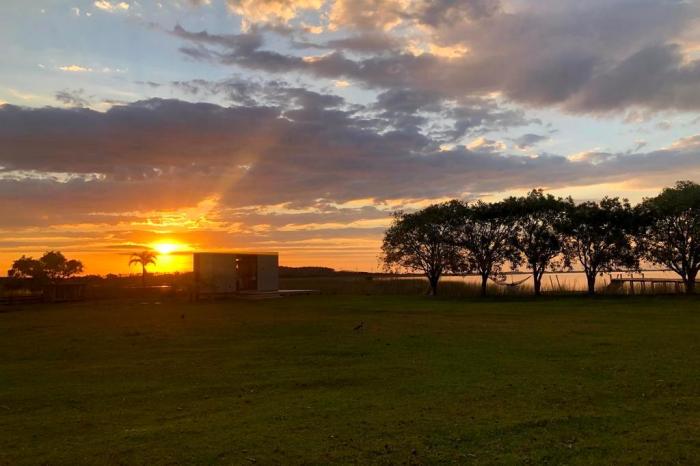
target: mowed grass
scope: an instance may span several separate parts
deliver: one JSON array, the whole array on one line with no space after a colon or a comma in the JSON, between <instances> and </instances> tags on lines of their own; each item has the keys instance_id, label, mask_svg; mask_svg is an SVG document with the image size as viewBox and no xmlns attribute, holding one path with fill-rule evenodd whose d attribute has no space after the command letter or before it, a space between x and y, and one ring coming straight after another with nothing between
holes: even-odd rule
<instances>
[{"instance_id":1,"label":"mowed grass","mask_svg":"<svg viewBox=\"0 0 700 466\"><path fill-rule=\"evenodd\" d=\"M700 459L700 301L679 297L649 298L558 298L507 300L450 300L409 297L309 296L260 301L178 302L148 303L111 301L4 309L0 316L0 464L564 464L690 464ZM352 330L364 320L364 331Z\"/></svg>"}]
</instances>

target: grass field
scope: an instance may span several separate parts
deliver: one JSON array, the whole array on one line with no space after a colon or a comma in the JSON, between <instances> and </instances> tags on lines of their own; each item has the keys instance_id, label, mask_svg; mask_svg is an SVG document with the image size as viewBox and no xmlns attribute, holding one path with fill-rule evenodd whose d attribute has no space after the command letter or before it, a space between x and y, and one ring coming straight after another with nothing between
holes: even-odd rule
<instances>
[{"instance_id":1,"label":"grass field","mask_svg":"<svg viewBox=\"0 0 700 466\"><path fill-rule=\"evenodd\" d=\"M110 301L4 309L0 316L0 464L528 464L691 464L700 457L700 300L680 298L548 298L541 300L459 300L406 297L312 296L263 301L177 302L150 303ZM363 320L363 331L352 329Z\"/></svg>"}]
</instances>

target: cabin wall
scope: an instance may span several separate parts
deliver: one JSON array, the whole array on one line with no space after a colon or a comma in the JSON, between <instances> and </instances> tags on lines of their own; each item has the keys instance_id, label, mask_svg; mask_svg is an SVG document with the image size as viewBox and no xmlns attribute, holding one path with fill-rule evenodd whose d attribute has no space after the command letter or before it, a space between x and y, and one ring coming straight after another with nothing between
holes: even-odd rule
<instances>
[{"instance_id":1,"label":"cabin wall","mask_svg":"<svg viewBox=\"0 0 700 466\"><path fill-rule=\"evenodd\" d=\"M257 256L253 255L239 255L236 257L237 265L237 282L236 291L258 291L258 271Z\"/></svg>"},{"instance_id":2,"label":"cabin wall","mask_svg":"<svg viewBox=\"0 0 700 466\"><path fill-rule=\"evenodd\" d=\"M257 273L258 279L257 281L258 291L277 291L279 288L279 278L278 255L261 255L263 254L257 256Z\"/></svg>"},{"instance_id":3,"label":"cabin wall","mask_svg":"<svg viewBox=\"0 0 700 466\"><path fill-rule=\"evenodd\" d=\"M218 293L235 292L237 284L236 255L230 254L194 254L194 268L195 281L199 292L214 292Z\"/></svg>"},{"instance_id":4,"label":"cabin wall","mask_svg":"<svg viewBox=\"0 0 700 466\"><path fill-rule=\"evenodd\" d=\"M274 254L207 253L194 253L193 258L195 284L197 293L232 293L246 291L277 291L279 287L279 277L278 256Z\"/></svg>"}]
</instances>

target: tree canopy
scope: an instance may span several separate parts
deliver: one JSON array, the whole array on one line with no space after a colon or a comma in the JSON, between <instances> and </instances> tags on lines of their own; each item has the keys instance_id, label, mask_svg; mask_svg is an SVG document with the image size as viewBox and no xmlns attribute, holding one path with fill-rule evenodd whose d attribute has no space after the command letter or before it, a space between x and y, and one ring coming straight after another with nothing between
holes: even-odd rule
<instances>
[{"instance_id":1,"label":"tree canopy","mask_svg":"<svg viewBox=\"0 0 700 466\"><path fill-rule=\"evenodd\" d=\"M557 226L562 220L565 212L571 201L566 201L548 194L544 194L542 190L534 190L524 197L511 197L503 201L505 213L514 218L515 227L511 239L511 245L520 252L520 257L515 257L511 263L515 269L522 263L532 271L535 295L541 294L541 279L546 270L555 268L561 265L556 259L562 254L562 238Z\"/></svg>"},{"instance_id":2,"label":"tree canopy","mask_svg":"<svg viewBox=\"0 0 700 466\"><path fill-rule=\"evenodd\" d=\"M430 206L418 212L412 213L397 212L390 227L386 230L382 246L382 260L387 268L398 267L405 270L422 273L427 277L429 284L429 291L431 295L436 295L438 290L438 282L443 273L461 270L461 260L458 249L453 240L452 221L455 208L454 204L449 203Z\"/></svg>"},{"instance_id":3,"label":"tree canopy","mask_svg":"<svg viewBox=\"0 0 700 466\"><path fill-rule=\"evenodd\" d=\"M42 256L38 260L24 255L13 262L12 268L8 272L8 277L19 279L30 279L43 282L56 282L56 281L69 278L83 271L83 264L78 260L70 259L69 261L60 251L49 251Z\"/></svg>"},{"instance_id":4,"label":"tree canopy","mask_svg":"<svg viewBox=\"0 0 700 466\"><path fill-rule=\"evenodd\" d=\"M561 233L562 246L565 262L570 267L573 260L580 262L587 279L588 294L594 294L596 278L599 273L621 268L638 268L639 261L635 253L632 240L636 225L635 217L628 201L605 197L599 202L588 201L576 205L569 203L564 215L556 225Z\"/></svg>"},{"instance_id":5,"label":"tree canopy","mask_svg":"<svg viewBox=\"0 0 700 466\"><path fill-rule=\"evenodd\" d=\"M681 181L671 188L666 188L657 196L646 200L638 207L638 216L644 224L639 239L639 246L644 258L651 262L663 265L674 271L683 279L687 293L694 293L696 279L700 266L700 185L690 181Z\"/></svg>"},{"instance_id":6,"label":"tree canopy","mask_svg":"<svg viewBox=\"0 0 700 466\"><path fill-rule=\"evenodd\" d=\"M517 262L517 250L512 243L511 238L516 218L508 212L503 203L496 203L490 204L480 201L470 204L455 202L454 235L454 241L461 250L463 268L462 272L477 273L481 278L481 295L486 296L488 279L501 275L505 262Z\"/></svg>"},{"instance_id":7,"label":"tree canopy","mask_svg":"<svg viewBox=\"0 0 700 466\"><path fill-rule=\"evenodd\" d=\"M664 189L658 196L647 199L634 208L624 199L605 197L598 202L590 201L575 203L572 198L560 198L536 189L521 197L511 197L495 203L453 201L435 205L414 213L397 212L385 235L382 247L382 259L387 268L395 267L424 273L429 280L431 292L436 294L439 278L446 272L462 274L475 273L481 277L481 293L486 295L488 279L500 276L508 263L515 272L522 264L532 273L535 294L541 294L542 278L546 271L572 270L577 267L586 275L588 293L595 294L596 277L602 273L617 270L640 270L642 263L663 265L681 276L687 293L693 293L700 266L700 185L690 181L680 181L673 187Z\"/></svg>"}]
</instances>

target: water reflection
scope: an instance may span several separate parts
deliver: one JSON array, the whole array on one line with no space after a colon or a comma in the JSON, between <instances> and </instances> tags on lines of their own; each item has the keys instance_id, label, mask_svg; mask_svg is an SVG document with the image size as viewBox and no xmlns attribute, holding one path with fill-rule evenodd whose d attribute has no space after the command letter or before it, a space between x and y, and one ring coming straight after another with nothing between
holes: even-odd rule
<instances>
[{"instance_id":1,"label":"water reflection","mask_svg":"<svg viewBox=\"0 0 700 466\"><path fill-rule=\"evenodd\" d=\"M587 286L586 275L582 272L555 273L545 273L542 280L542 291L557 291L561 290L570 291L587 291ZM680 277L672 271L658 271L654 270L634 273L624 272L605 273L597 277L596 288L601 289L608 286L611 278L617 278L621 276L623 278L667 278L676 279ZM506 275L505 283L516 283L528 277L522 284L523 287L532 287L533 283L531 274L525 272L519 273L511 272ZM481 280L480 276L443 276L442 281L462 282L475 285L479 285ZM404 277L415 279L420 277Z\"/></svg>"}]
</instances>

